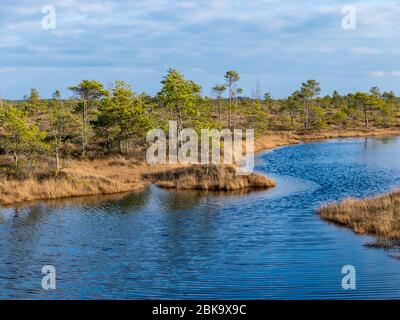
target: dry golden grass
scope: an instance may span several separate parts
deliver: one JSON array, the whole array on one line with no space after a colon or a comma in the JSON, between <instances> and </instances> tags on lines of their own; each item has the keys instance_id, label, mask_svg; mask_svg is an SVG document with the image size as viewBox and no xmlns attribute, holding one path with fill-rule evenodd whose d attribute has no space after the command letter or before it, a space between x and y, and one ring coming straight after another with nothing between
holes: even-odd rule
<instances>
[{"instance_id":1,"label":"dry golden grass","mask_svg":"<svg viewBox=\"0 0 400 320\"><path fill-rule=\"evenodd\" d=\"M139 162L121 157L113 157L115 158L91 160L71 161L57 178L48 178L42 179L32 178L21 180L0 179L0 204L5 205L22 202L45 199L56 199L68 197L104 194L111 194L138 190L143 188L151 182L142 178L142 173L147 173L165 170L166 166L150 166L143 162Z\"/></svg>"},{"instance_id":2,"label":"dry golden grass","mask_svg":"<svg viewBox=\"0 0 400 320\"><path fill-rule=\"evenodd\" d=\"M329 204L319 209L318 211L322 218L352 228L357 234L366 234L386 238L400 240L400 189L393 192L372 198L362 199L355 199L349 198L337 204Z\"/></svg>"},{"instance_id":3,"label":"dry golden grass","mask_svg":"<svg viewBox=\"0 0 400 320\"><path fill-rule=\"evenodd\" d=\"M296 144L300 142L300 138L295 134L291 132L269 132L264 135L256 139L254 143L254 152L259 152L265 150L287 145Z\"/></svg>"},{"instance_id":4,"label":"dry golden grass","mask_svg":"<svg viewBox=\"0 0 400 320\"><path fill-rule=\"evenodd\" d=\"M148 175L148 178L152 180L157 186L182 190L196 189L197 190L220 190L229 191L249 188L254 189L265 189L273 187L277 184L274 181L262 175L255 174L237 175L236 168L232 166L216 165L200 166L202 165L192 165L194 166L189 166L165 171Z\"/></svg>"},{"instance_id":5,"label":"dry golden grass","mask_svg":"<svg viewBox=\"0 0 400 320\"><path fill-rule=\"evenodd\" d=\"M236 172L233 168L216 169L212 167L207 175L203 176L204 172L200 170L201 166L186 167L181 165L149 165L144 162L139 162L121 157L116 157L109 159L70 161L68 165L57 178L14 180L0 179L0 204L4 205L46 199L56 199L79 196L112 194L133 191L141 189L153 182L156 175L160 177L171 174L175 177L180 189L197 189L214 190L218 189L229 190L234 190L246 188L264 188L274 186L274 182L263 176L253 174L245 176L236 177ZM167 187L170 180L164 181L160 178L156 183L160 186ZM199 175L193 175L195 171Z\"/></svg>"},{"instance_id":6,"label":"dry golden grass","mask_svg":"<svg viewBox=\"0 0 400 320\"><path fill-rule=\"evenodd\" d=\"M2 205L42 199L54 199L66 197L99 194L108 194L129 191L139 189L144 187L144 183L140 177L140 171L134 167L130 167L126 165L112 166L105 160L97 160L93 161L72 161L59 177L55 178L38 179L33 178L22 180L10 180L4 179L0 180L0 202Z\"/></svg>"},{"instance_id":7,"label":"dry golden grass","mask_svg":"<svg viewBox=\"0 0 400 320\"><path fill-rule=\"evenodd\" d=\"M372 137L381 136L379 137L389 136L400 135L400 129L396 128L359 128L357 129L342 129L344 130L336 129L330 129L311 132L309 131L300 131L297 133L300 140L321 140L335 138L341 138Z\"/></svg>"}]
</instances>

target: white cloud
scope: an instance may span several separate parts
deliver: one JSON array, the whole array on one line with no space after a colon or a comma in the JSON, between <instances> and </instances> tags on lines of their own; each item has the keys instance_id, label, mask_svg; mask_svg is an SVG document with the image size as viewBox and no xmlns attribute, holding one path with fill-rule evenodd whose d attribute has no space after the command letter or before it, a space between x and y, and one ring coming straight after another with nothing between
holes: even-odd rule
<instances>
[{"instance_id":1,"label":"white cloud","mask_svg":"<svg viewBox=\"0 0 400 320\"><path fill-rule=\"evenodd\" d=\"M383 71L372 71L371 74L372 77L376 77L378 78L383 77L385 76L385 72Z\"/></svg>"},{"instance_id":2,"label":"white cloud","mask_svg":"<svg viewBox=\"0 0 400 320\"><path fill-rule=\"evenodd\" d=\"M367 47L355 47L350 49L351 53L355 54L364 55L376 55L380 53L382 51L380 50L375 48Z\"/></svg>"},{"instance_id":3,"label":"white cloud","mask_svg":"<svg viewBox=\"0 0 400 320\"><path fill-rule=\"evenodd\" d=\"M62 69L103 68L111 73L113 68L163 71L169 67L175 67L187 72L196 73L196 79L205 79L209 75L222 74L228 68L234 68L251 78L256 78L261 74L279 74L282 79L291 77L314 78L336 75L338 84L343 78L360 77L373 81L377 78L400 77L400 71L387 71L397 68L398 46L396 40L400 38L400 5L397 1L357 0L350 3L357 9L357 30L345 31L341 27L343 5L350 4L347 0L302 1L294 0L115 0L62 0L54 3L57 11L57 29L50 32L44 32L40 27L42 0L15 0L0 3L0 49L0 67L21 66L54 69L55 75ZM365 66L381 71L365 71Z\"/></svg>"}]
</instances>

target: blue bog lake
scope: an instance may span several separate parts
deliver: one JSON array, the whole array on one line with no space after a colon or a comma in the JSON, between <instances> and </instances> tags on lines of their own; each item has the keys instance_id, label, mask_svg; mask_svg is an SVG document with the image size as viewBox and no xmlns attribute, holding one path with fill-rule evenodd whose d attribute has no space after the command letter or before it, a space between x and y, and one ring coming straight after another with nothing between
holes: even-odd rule
<instances>
[{"instance_id":1,"label":"blue bog lake","mask_svg":"<svg viewBox=\"0 0 400 320\"><path fill-rule=\"evenodd\" d=\"M96 197L88 197L36 203L21 207L0 209L0 298L31 299L212 299L371 299L400 298L400 261L393 257L400 253L395 250L372 249L365 246L372 238L355 235L352 231L321 220L315 211L321 204L351 196L362 197L374 195L400 186L400 138L369 139L365 138L301 144L277 149L257 156L256 170L274 178L279 186L268 191L245 193L219 193L168 191L152 186L142 191L128 194ZM349 292L342 289L342 268L346 265L354 265L357 273L357 289ZM41 269L45 264L56 267L57 290L43 291Z\"/></svg>"}]
</instances>

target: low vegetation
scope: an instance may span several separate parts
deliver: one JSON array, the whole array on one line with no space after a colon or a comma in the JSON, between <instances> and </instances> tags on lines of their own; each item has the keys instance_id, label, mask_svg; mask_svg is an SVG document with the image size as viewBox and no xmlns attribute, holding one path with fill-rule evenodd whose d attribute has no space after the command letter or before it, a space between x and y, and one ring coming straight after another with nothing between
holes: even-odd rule
<instances>
[{"instance_id":1,"label":"low vegetation","mask_svg":"<svg viewBox=\"0 0 400 320\"><path fill-rule=\"evenodd\" d=\"M322 218L332 222L352 228L356 233L376 236L383 239L376 243L388 246L387 240L400 240L400 190L371 198L363 199L348 199L336 204L329 204L319 209L319 213Z\"/></svg>"},{"instance_id":2,"label":"low vegetation","mask_svg":"<svg viewBox=\"0 0 400 320\"><path fill-rule=\"evenodd\" d=\"M141 173L145 168L132 163L128 161L117 158L118 159L100 160L91 160L71 161L68 166L64 171L56 176L49 176L45 177L35 176L23 179L16 179L4 178L0 180L0 204L6 205L21 202L43 199L55 199L74 196L80 196L98 194L108 194L136 190L145 187L145 182L141 177Z\"/></svg>"},{"instance_id":3,"label":"low vegetation","mask_svg":"<svg viewBox=\"0 0 400 320\"><path fill-rule=\"evenodd\" d=\"M159 172L146 176L153 181L157 186L165 188L172 188L182 190L192 189L201 190L219 190L230 191L249 188L254 189L266 189L276 186L275 182L265 176L258 174L252 174L238 175L234 166L214 165L203 166L199 165L195 165L186 167Z\"/></svg>"}]
</instances>

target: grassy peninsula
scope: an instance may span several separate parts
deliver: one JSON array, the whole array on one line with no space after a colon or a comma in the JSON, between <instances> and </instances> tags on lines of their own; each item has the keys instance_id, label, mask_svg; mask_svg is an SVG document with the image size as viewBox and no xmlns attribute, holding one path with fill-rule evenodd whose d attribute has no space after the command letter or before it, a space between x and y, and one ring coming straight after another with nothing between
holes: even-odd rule
<instances>
[{"instance_id":1,"label":"grassy peninsula","mask_svg":"<svg viewBox=\"0 0 400 320\"><path fill-rule=\"evenodd\" d=\"M375 236L381 239L400 240L400 191L397 190L392 192L375 197L363 199L354 199L350 198L335 204L329 204L319 209L319 213L321 217L327 220L353 229L356 233Z\"/></svg>"}]
</instances>

